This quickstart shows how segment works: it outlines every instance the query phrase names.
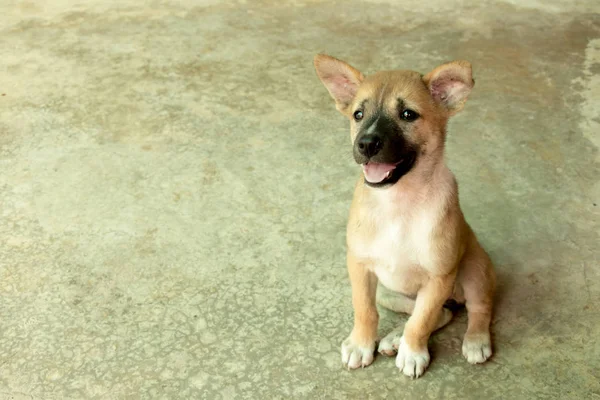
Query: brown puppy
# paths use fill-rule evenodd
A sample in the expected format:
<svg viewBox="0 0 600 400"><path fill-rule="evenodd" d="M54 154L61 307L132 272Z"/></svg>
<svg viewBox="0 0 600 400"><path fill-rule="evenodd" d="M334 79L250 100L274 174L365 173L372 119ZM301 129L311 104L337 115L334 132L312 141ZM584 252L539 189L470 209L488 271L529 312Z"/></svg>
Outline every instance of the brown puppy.
<svg viewBox="0 0 600 400"><path fill-rule="evenodd" d="M492 355L490 331L495 275L491 261L465 220L459 205L457 182L443 160L447 120L462 108L474 84L470 64L465 61L456 61L439 66L425 76L413 71L382 71L367 77L343 61L324 55L317 55L314 60L317 74L335 101L337 109L350 120L354 159L362 167L363 173L356 186L347 228L347 262L351 282L354 313L354 327L350 335L342 344L342 362L351 369L372 364L377 338L378 317L376 297L378 282L395 295L378 298L379 304L395 311L412 314L403 328L394 330L379 343L378 352L387 355L397 354L396 365L407 376L420 377L429 363L428 340L432 332L449 322L453 314L442 306L449 298L466 304L469 322L461 350L469 363L482 363Z"/></svg>

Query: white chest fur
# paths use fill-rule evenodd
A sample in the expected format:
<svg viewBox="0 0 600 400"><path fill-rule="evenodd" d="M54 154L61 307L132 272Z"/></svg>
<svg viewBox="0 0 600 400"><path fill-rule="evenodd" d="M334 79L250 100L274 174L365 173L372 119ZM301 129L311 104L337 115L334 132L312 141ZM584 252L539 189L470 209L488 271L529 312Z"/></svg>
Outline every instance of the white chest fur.
<svg viewBox="0 0 600 400"><path fill-rule="evenodd" d="M390 289L409 294L417 290L419 285L419 276L423 275L429 269L434 267L433 262L434 257L431 237L435 227L439 223L440 209L431 203L404 209L396 206L392 207L383 201L375 207L364 210L354 232L349 231L348 243L349 249L357 258L368 261L367 265L376 273L381 283Z"/></svg>

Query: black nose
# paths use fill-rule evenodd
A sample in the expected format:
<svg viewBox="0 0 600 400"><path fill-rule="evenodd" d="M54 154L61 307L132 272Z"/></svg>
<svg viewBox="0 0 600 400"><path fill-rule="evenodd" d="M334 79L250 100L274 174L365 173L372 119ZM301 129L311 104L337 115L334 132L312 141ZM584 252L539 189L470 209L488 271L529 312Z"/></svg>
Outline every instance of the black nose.
<svg viewBox="0 0 600 400"><path fill-rule="evenodd" d="M360 153L368 157L373 157L381 150L383 142L379 136L375 135L365 135L358 139L358 148Z"/></svg>

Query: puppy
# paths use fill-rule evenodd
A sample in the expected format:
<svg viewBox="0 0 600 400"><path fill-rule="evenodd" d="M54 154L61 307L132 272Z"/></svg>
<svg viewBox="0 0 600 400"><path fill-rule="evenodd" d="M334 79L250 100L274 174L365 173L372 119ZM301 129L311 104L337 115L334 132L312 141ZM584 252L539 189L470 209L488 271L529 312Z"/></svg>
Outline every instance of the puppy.
<svg viewBox="0 0 600 400"><path fill-rule="evenodd" d="M362 167L362 174L355 188L347 229L347 263L352 289L352 301L354 312L354 326L350 335L342 344L342 362L350 369L367 366L373 363L379 318L376 303L395 311L409 313L410 317L403 328L397 328L379 342L378 352L389 356L397 354L396 365L405 375L416 378L422 375L429 363L428 340L432 332L450 321L452 313L442 306L450 299L467 306L468 324L461 351L469 363L482 363L492 355L490 331L495 275L491 261L465 220L459 204L457 182L443 159L447 120L462 109L474 84L470 62L456 61L441 65L425 75L406 70L385 71L366 76L345 62L326 55L318 55L313 59L317 74L335 101L336 107L349 121L354 160ZM378 284L386 288L392 295L376 296Z"/></svg>

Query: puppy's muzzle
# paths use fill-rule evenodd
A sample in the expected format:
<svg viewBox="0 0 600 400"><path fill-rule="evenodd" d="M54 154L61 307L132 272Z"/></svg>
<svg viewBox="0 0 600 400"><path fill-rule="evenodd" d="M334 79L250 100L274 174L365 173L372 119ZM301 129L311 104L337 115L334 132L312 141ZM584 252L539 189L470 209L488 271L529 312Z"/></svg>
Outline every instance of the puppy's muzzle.
<svg viewBox="0 0 600 400"><path fill-rule="evenodd" d="M356 162L362 165L366 184L375 187L381 187L391 185L395 183L403 176L411 170L416 158L416 152L412 146L400 135L382 135L378 132L364 134L359 136L356 140L354 148L354 155Z"/></svg>

